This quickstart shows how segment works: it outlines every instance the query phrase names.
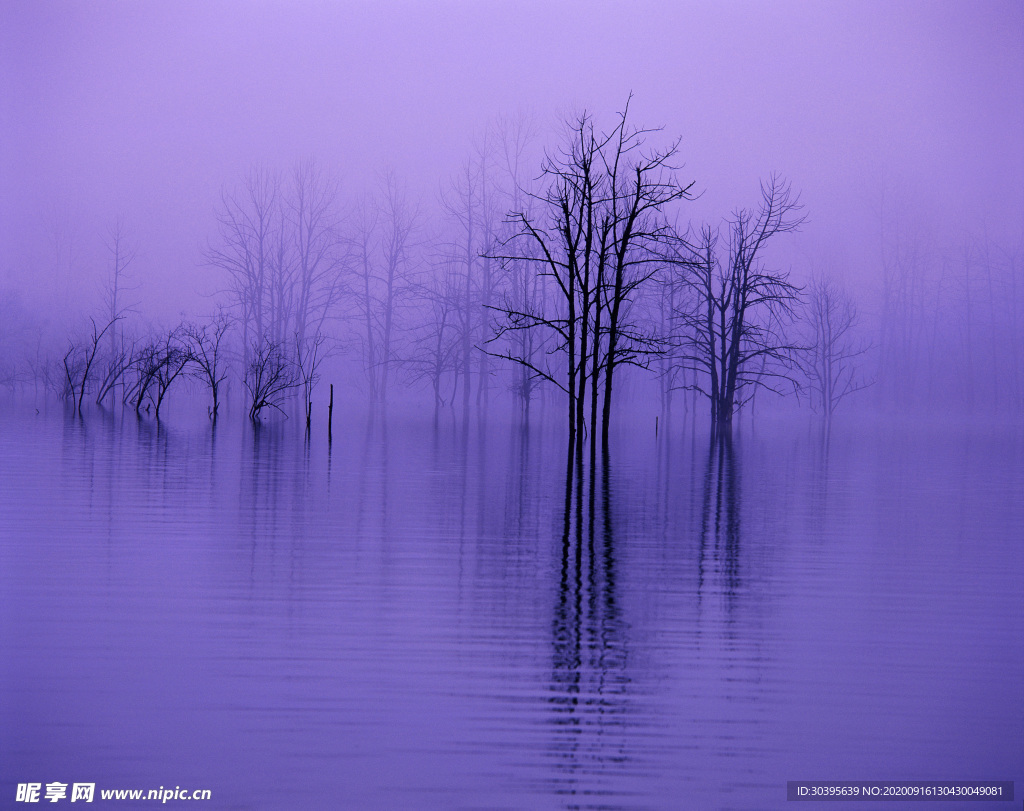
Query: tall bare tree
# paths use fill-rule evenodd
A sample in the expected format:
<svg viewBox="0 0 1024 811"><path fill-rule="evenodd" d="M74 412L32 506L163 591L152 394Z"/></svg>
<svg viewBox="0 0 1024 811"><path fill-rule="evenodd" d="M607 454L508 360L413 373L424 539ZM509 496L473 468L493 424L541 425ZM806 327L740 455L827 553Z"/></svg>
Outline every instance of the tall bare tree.
<svg viewBox="0 0 1024 811"><path fill-rule="evenodd" d="M680 279L693 290L686 307L676 312L681 363L696 374L688 386L710 399L712 427L717 432L729 433L735 413L749 401L760 387L782 393L788 385L795 389L798 345L784 330L794 317L801 289L789 282L787 273L765 268L762 257L765 246L776 236L796 230L804 221L799 200L787 182L774 175L761 184L761 202L757 210L739 209L725 224L727 242L721 246L719 228L704 226L697 233L675 239L674 260Z"/></svg>
<svg viewBox="0 0 1024 811"><path fill-rule="evenodd" d="M628 104L611 130L600 134L587 112L568 122L565 140L559 150L547 156L542 169L544 188L534 196L535 211L511 211L508 218L515 228L494 255L503 262L530 262L535 273L549 280L558 300L525 306L509 298L498 309L504 318L493 338L498 339L518 331L532 331L542 336L543 356L525 357L511 348L493 353L528 368L535 377L550 382L567 394L571 455L581 456L584 435L590 425L593 457L600 408L602 442L607 442L615 374L621 365L645 366L657 349L655 337L643 329L631 310L635 294L654 274L660 263L669 229L662 214L669 204L689 197L692 184L682 185L676 180L673 163L679 142L660 149L646 147L652 130L636 128L628 122Z"/></svg>
<svg viewBox="0 0 1024 811"><path fill-rule="evenodd" d="M408 196L405 186L391 170L381 174L377 198L365 198L357 215L354 243L354 279L351 289L360 324L359 334L371 402L386 402L393 365L398 361L397 344L401 326L402 310L415 290L416 234L419 224L418 210Z"/></svg>
<svg viewBox="0 0 1024 811"><path fill-rule="evenodd" d="M954 315L943 311L948 288L957 273L934 253L939 240L924 223L916 222L905 206L889 204L883 192L880 217L881 255L881 292L879 338L879 384L885 395L899 407L908 407L915 397L914 384L923 379L930 390L941 358L940 341L943 322ZM930 400L933 391L925 392Z"/></svg>
<svg viewBox="0 0 1024 811"><path fill-rule="evenodd" d="M272 312L275 245L280 255L281 244L279 206L279 181L276 175L264 168L256 167L249 172L240 188L233 193L223 192L217 216L218 240L206 248L207 261L227 274L230 306L240 324L245 355L244 366L249 367L249 349L271 335L271 326L277 316Z"/></svg>
<svg viewBox="0 0 1024 811"><path fill-rule="evenodd" d="M486 180L486 168L476 154L466 161L442 198L442 207L452 228L452 238L445 251L447 268L458 269L461 279L455 291L459 302L452 312L459 337L459 366L462 385L463 411L468 413L472 390L472 372L475 348L475 333L478 322L479 267L485 260L481 255L486 248L484 201Z"/></svg>
<svg viewBox="0 0 1024 811"><path fill-rule="evenodd" d="M516 117L496 120L493 128L498 175L497 193L502 212L522 212L529 218L534 217L533 204L536 199L531 172L528 167L537 134L534 121L520 114ZM536 272L533 262L523 258L508 258L501 263L500 292L482 304L490 310L489 319L493 319L496 312L495 306L501 299L517 312L538 311L546 290L546 277ZM535 331L526 329L509 332L507 337L514 344L511 353L527 362L516 364L511 389L527 417L538 381L530 367L538 362L541 341ZM517 223L506 221L500 224L494 242L503 242L518 231ZM495 332L488 323L483 331L483 341ZM516 250L529 251L530 245L520 240ZM535 251L528 259L538 259Z"/></svg>
<svg viewBox="0 0 1024 811"><path fill-rule="evenodd" d="M240 325L244 351L243 368L250 368L250 350L264 342L291 349L306 345L308 336L321 332L341 298L349 259L341 228L337 181L312 160L300 161L283 180L278 174L263 168L252 169L238 190L223 194L217 214L219 235L206 251L207 261L227 274L229 305Z"/></svg>
<svg viewBox="0 0 1024 811"><path fill-rule="evenodd" d="M840 403L850 395L869 386L872 382L864 376L860 361L870 346L858 336L859 319L856 305L846 290L830 277L820 274L811 279L806 295L804 321L809 331L809 338L804 349L804 367L812 399L812 407L822 415L826 428L830 427L833 414Z"/></svg>
<svg viewBox="0 0 1024 811"><path fill-rule="evenodd" d="M130 285L131 275L131 266L136 258L138 250L137 245L129 239L124 221L119 218L109 228L104 242L108 257L110 270L104 291L104 300L105 314L108 321L113 322L123 317L125 313L134 304L125 300L126 296L133 289ZM119 332L115 323L109 332L111 356L117 353Z"/></svg>
<svg viewBox="0 0 1024 811"><path fill-rule="evenodd" d="M338 208L338 183L311 159L295 165L285 200L294 263L293 320L292 328L298 348L307 346L307 337L320 333L328 316L341 297L348 258L341 232Z"/></svg>
<svg viewBox="0 0 1024 811"><path fill-rule="evenodd" d="M403 365L411 382L428 381L433 395L435 420L440 408L453 401L463 367L461 363L462 347L459 312L463 292L462 283L463 279L453 262L442 260L418 290L418 295L421 299L421 323L415 337L403 358Z"/></svg>

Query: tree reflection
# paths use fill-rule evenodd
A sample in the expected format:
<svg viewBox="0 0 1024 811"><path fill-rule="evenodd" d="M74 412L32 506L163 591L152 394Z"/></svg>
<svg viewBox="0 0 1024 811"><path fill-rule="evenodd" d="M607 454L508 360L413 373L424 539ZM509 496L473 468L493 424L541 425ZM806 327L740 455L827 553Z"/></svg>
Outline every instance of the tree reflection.
<svg viewBox="0 0 1024 811"><path fill-rule="evenodd" d="M703 486L698 565L698 600L709 590L725 594L727 608L733 608L741 584L740 563L741 530L740 481L736 451L732 437L727 431L713 434L709 444Z"/></svg>
<svg viewBox="0 0 1024 811"><path fill-rule="evenodd" d="M566 781L557 787L560 794L607 793L595 780L612 780L615 765L621 767L628 759L624 737L630 680L627 669L627 629L620 607L616 550L614 542L610 459L603 453L599 472L593 464L587 470L580 464L569 466L566 474L559 580L552 624L553 668L549 702L554 714L552 720L555 732L551 748Z"/></svg>

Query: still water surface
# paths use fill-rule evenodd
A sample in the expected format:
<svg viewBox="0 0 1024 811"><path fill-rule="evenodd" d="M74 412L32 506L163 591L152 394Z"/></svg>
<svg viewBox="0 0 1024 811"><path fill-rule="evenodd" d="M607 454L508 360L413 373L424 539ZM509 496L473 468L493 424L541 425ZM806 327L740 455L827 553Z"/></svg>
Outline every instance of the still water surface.
<svg viewBox="0 0 1024 811"><path fill-rule="evenodd" d="M563 439L556 428L413 418L367 419L306 444L294 422L253 431L240 423L180 425L12 412L0 421L0 806L9 807L17 782L95 782L98 788L208 787L216 809L496 808L786 808L786 780L1015 780L1024 793L1024 441L1014 429L863 427L834 435L827 450L801 425L745 434L718 451L679 428L619 434L609 463L570 481L567 511Z"/></svg>

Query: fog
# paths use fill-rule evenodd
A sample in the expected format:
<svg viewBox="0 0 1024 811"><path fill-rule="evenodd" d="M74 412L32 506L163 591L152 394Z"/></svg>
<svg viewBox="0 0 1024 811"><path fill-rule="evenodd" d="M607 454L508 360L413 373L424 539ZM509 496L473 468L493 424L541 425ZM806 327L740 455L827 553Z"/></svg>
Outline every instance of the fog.
<svg viewBox="0 0 1024 811"><path fill-rule="evenodd" d="M394 168L426 211L436 210L439 190L496 117L526 113L538 122L541 146L552 147L557 121L579 108L607 118L634 93L634 120L682 139L680 157L704 196L681 217L719 216L749 202L766 173L780 171L799 188L810 218L795 250L804 262L838 265L869 295L878 279L881 219L899 213L929 235L984 233L1003 246L1018 241L1024 203L1022 13L1017 3L735 4L641 4L628 9L495 3L484 9L469 3L374 5L183 3L5 3L4 7L3 285L30 305L51 304L63 283L83 317L105 278L101 236L112 221L124 220L139 248L136 298L150 319L200 311L221 283L201 257L221 189L234 186L254 164L283 169L310 156L338 175L346 203L352 201L384 166Z"/></svg>
<svg viewBox="0 0 1024 811"><path fill-rule="evenodd" d="M351 245L356 222L387 174L403 191L417 226L409 250L418 280L438 273L438 256L453 239L444 200L469 160L489 150L514 121L531 131L516 183L537 183L544 153L558 151L566 123L584 110L606 131L628 102L631 125L662 130L657 144L679 138L678 178L697 198L661 212L681 229L715 222L757 202L759 182L777 172L798 192L805 219L800 231L772 248L771 263L801 285L818 272L838 278L855 301L864 341L878 350L869 362L885 365L885 352L908 354L907 346L886 347L896 314L921 322L906 328L933 356L944 341L965 357L1020 349L1019 287L1024 199L1024 15L1018 3L644 3L623 7L560 3L423 4L7 2L1 12L4 148L0 157L0 292L4 306L5 377L24 379L26 345L56 355L103 313L111 282L110 233L118 227L134 256L118 306L125 327L140 332L226 309L237 317L223 269L210 264L223 195L236 193L254 169L285 177L300 161L312 161L338 186L334 206L341 242ZM339 300L328 313L332 364L353 363L353 311ZM893 275L916 279L909 301L893 301ZM491 221L501 223L512 201L492 202ZM478 350L490 335L482 326L472 343ZM351 254L337 273L351 276ZM914 367L915 390L928 385ZM960 396L978 382L961 380ZM885 399L881 386L867 399Z"/></svg>
<svg viewBox="0 0 1024 811"><path fill-rule="evenodd" d="M209 799L213 808L774 808L799 791L897 789L898 799L1004 799L1024 778L1024 545L1024 4L1009 2L257 2L0 1L0 793L9 800Z"/></svg>

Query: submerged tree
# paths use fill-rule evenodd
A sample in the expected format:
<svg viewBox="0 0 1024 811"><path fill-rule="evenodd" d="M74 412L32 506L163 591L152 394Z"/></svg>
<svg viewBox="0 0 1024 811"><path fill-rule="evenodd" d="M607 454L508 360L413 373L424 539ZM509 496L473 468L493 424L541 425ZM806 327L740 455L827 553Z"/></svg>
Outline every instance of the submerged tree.
<svg viewBox="0 0 1024 811"><path fill-rule="evenodd" d="M516 343L493 354L528 368L534 376L552 383L567 394L571 456L581 454L583 438L589 426L593 456L600 407L602 441L606 443L611 413L615 371L622 365L644 366L659 349L656 339L630 312L635 292L654 275L662 256L661 244L670 230L660 212L673 201L689 198L692 184L679 185L672 167L678 141L663 149L645 149L646 139L652 132L628 124L628 104L609 133L599 133L586 112L571 122L564 147L546 159L542 169L545 188L534 196L535 210L512 211L507 218L516 228L494 255L504 262L529 263L536 274L548 278L555 293L555 302L507 299L497 310L502 318L492 341L523 330L539 334L544 354L518 353Z"/></svg>
<svg viewBox="0 0 1024 811"><path fill-rule="evenodd" d="M658 378L661 416L666 422L671 416L675 392L685 388L688 377L687 369L681 364L673 349L674 342L672 338L678 312L688 308L687 297L692 295L691 290L678 273L672 272L670 265L656 276L657 284L647 290L643 300L647 319L653 333L661 337L666 346L664 351L658 355L654 368Z"/></svg>
<svg viewBox="0 0 1024 811"><path fill-rule="evenodd" d="M113 322L121 318L134 305L125 302L125 296L131 289L128 284L130 280L130 267L136 258L138 250L136 245L128 239L126 228L122 220L118 219L110 227L104 241L110 264L110 273L104 291L104 308L109 321ZM109 331L111 356L116 356L119 351L118 330L116 325Z"/></svg>
<svg viewBox="0 0 1024 811"><path fill-rule="evenodd" d="M441 407L453 401L463 367L460 362L462 346L459 313L462 289L461 278L450 262L443 261L434 270L425 284L420 287L418 293L422 300L421 312L423 320L402 361L410 382L416 383L428 381L433 395L435 420Z"/></svg>
<svg viewBox="0 0 1024 811"><path fill-rule="evenodd" d="M124 385L124 379L131 369L135 348L135 342L126 338L122 332L119 342L112 347L112 352L107 358L98 380L96 401L97 405L102 405L108 396L112 396L117 386Z"/></svg>
<svg viewBox="0 0 1024 811"><path fill-rule="evenodd" d="M118 319L113 317L100 329L95 319L90 319L92 327L91 336L80 344L72 342L63 358L64 381L63 398L71 400L78 414L82 415L82 404L91 379L102 339L111 330Z"/></svg>
<svg viewBox="0 0 1024 811"><path fill-rule="evenodd" d="M251 347L250 361L245 373L244 384L249 394L249 419L254 422L259 422L261 413L269 407L284 413L282 405L288 392L297 385L295 370L283 346L267 341L263 341Z"/></svg>
<svg viewBox="0 0 1024 811"><path fill-rule="evenodd" d="M302 338L296 331L295 342L295 370L297 374L297 383L302 385L306 431L309 432L311 426L312 404L312 394L320 379L319 369L326 355L324 345L327 338L318 330L316 333Z"/></svg>
<svg viewBox="0 0 1024 811"><path fill-rule="evenodd" d="M142 344L133 351L131 363L127 373L131 378L124 388L123 403L133 407L137 416L141 416L142 407L149 397L160 361L160 347L158 343L149 341Z"/></svg>
<svg viewBox="0 0 1024 811"><path fill-rule="evenodd" d="M500 166L502 148L506 147L506 124L500 123L488 128L475 141L473 153L463 164L440 199L447 228L443 263L451 281L458 280L451 290L455 297L454 320L447 325L458 332L458 363L464 413L468 412L474 393L477 407L484 407L489 396L491 377L491 356L478 348L489 335L490 307L497 297L503 271L492 252L503 217L507 195L499 180L507 183L510 177Z"/></svg>
<svg viewBox="0 0 1024 811"><path fill-rule="evenodd" d="M342 277L347 267L337 210L337 183L310 161L299 163L286 179L262 167L251 170L238 190L223 193L217 215L219 236L205 251L208 263L226 273L229 305L241 328L245 368L249 368L249 349L264 342L287 347L296 333L303 343L307 334L318 332L342 293Z"/></svg>
<svg viewBox="0 0 1024 811"><path fill-rule="evenodd" d="M154 416L159 421L161 407L171 386L186 369L192 360L189 348L180 329L180 327L169 331L159 344L154 355L153 384L149 393L154 410Z"/></svg>
<svg viewBox="0 0 1024 811"><path fill-rule="evenodd" d="M858 317L857 308L850 296L838 283L827 277L820 275L811 280L807 296L805 321L811 335L804 352L804 367L812 397L812 405L824 418L826 427L830 426L833 413L840 402L850 395L868 386L871 382L863 377L858 361L868 350L868 343L857 339Z"/></svg>
<svg viewBox="0 0 1024 811"><path fill-rule="evenodd" d="M155 417L159 420L161 407L172 385L186 370L193 360L184 329L178 327L168 331L164 336L152 338L140 344L132 351L131 360L125 374L125 378L130 378L125 387L123 402L133 407L138 417L144 408L148 412L153 408Z"/></svg>
<svg viewBox="0 0 1024 811"><path fill-rule="evenodd" d="M230 321L222 312L209 324L190 323L183 326L183 339L187 344L192 363L191 375L202 381L205 387L209 389L212 400L208 413L212 421L217 419L220 403L220 388L227 375L227 367L224 339L230 327Z"/></svg>
<svg viewBox="0 0 1024 811"><path fill-rule="evenodd" d="M354 278L351 291L359 323L358 336L362 347L363 363L371 401L375 403L386 402L393 364L398 360L397 346L403 307L414 290L413 280L415 260L413 252L415 235L419 222L419 211L409 199L404 185L393 172L387 171L381 175L378 198L366 198L358 210L354 242Z"/></svg>
<svg viewBox="0 0 1024 811"><path fill-rule="evenodd" d="M788 183L775 175L761 185L761 203L758 210L740 209L726 222L727 244L720 248L720 229L705 225L697 234L677 238L673 256L675 270L693 292L684 308L677 311L676 339L680 348L680 362L696 374L686 385L709 398L714 432L729 432L733 417L762 388L782 394L787 386L795 390L798 346L787 335L785 329L793 318L801 289L789 282L787 273L764 268L761 255L767 243L775 236L796 230L804 221L799 200Z"/></svg>
<svg viewBox="0 0 1024 811"><path fill-rule="evenodd" d="M262 168L254 168L247 176L241 188L233 193L222 192L221 204L217 214L219 237L206 251L207 261L227 274L229 302L241 327L244 351L269 333L274 314L269 312L271 299L273 265L272 256L278 224L279 182L275 175Z"/></svg>
<svg viewBox="0 0 1024 811"><path fill-rule="evenodd" d="M536 137L535 127L530 119L521 115L510 119L499 119L495 124L496 162L500 179L497 195L502 210L525 213L528 218L534 217L533 205L536 198L532 186L533 178L526 168ZM500 269L501 294L506 304L516 311L539 311L546 289L544 277L529 260L511 258L504 261ZM534 393L540 380L529 367L537 364L541 341L533 330L517 330L507 334L515 356L526 361L515 365L511 390L521 405L524 416L528 416ZM495 240L501 242L519 230L515 222L506 221L496 231ZM491 309L486 318L494 318L493 300L488 300L485 305ZM529 251L530 247L525 241L520 241L516 250ZM485 323L484 336L488 337L492 331L489 323ZM538 258L535 251L530 259Z"/></svg>
<svg viewBox="0 0 1024 811"><path fill-rule="evenodd" d="M98 359L101 365L98 377L96 403L101 406L108 397L114 398L117 386L124 384L124 379L130 368L135 345L133 341L126 338L119 324L135 304L126 301L126 295L134 289L129 283L131 279L131 266L138 253L137 245L129 239L125 225L119 217L108 229L104 241L110 269L108 277L103 289L103 308L110 325L107 333L109 344L108 350Z"/></svg>
<svg viewBox="0 0 1024 811"><path fill-rule="evenodd" d="M297 348L306 346L311 336L320 334L325 320L341 297L342 281L348 266L348 255L343 246L338 211L338 183L311 159L296 164L284 196L285 222L290 234L291 260L294 266L293 285L288 294L293 313L292 322Z"/></svg>

